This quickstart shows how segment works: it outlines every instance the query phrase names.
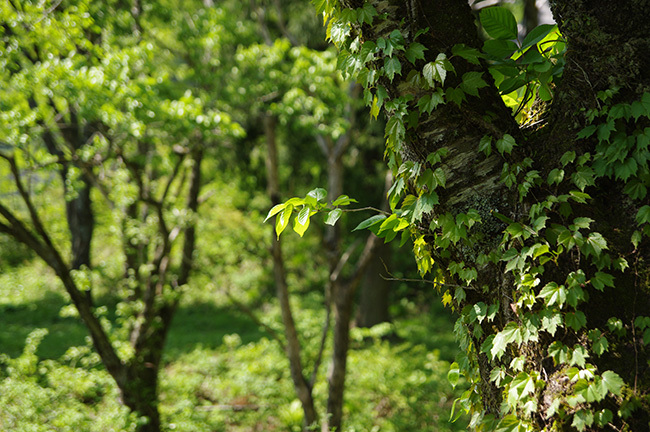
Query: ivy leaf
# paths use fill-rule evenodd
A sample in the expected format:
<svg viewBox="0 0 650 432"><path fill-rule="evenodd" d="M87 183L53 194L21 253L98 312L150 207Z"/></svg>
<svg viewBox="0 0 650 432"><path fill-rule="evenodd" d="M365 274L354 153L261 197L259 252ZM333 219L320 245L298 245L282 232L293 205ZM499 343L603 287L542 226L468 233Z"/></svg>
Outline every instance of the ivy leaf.
<svg viewBox="0 0 650 432"><path fill-rule="evenodd" d="M575 331L578 331L586 325L586 318L585 314L581 311L577 311L575 312L570 312L565 315L565 323L571 328Z"/></svg>
<svg viewBox="0 0 650 432"><path fill-rule="evenodd" d="M481 139L479 143L479 151L480 151L484 153L486 157L489 157L491 153L491 149L492 137L488 135L484 135Z"/></svg>
<svg viewBox="0 0 650 432"><path fill-rule="evenodd" d="M592 254L596 257L600 256L603 250L608 249L607 242L600 233L594 232L596 233L591 233L585 242L585 246L589 246L583 249L583 253L587 256Z"/></svg>
<svg viewBox="0 0 650 432"><path fill-rule="evenodd" d="M468 72L463 75L460 87L464 92L473 96L478 96L478 89L482 88L487 86L487 83L483 80L481 72L471 71L473 72Z"/></svg>
<svg viewBox="0 0 650 432"><path fill-rule="evenodd" d="M429 115L439 104L444 104L444 100L443 96L442 89L438 88L435 92L423 96L419 99L417 104L419 109L420 113L427 112Z"/></svg>
<svg viewBox="0 0 650 432"><path fill-rule="evenodd" d="M464 99L465 101L465 95L464 91L460 88L459 87L455 88L449 87L446 90L446 98L454 102L455 102L459 107Z"/></svg>
<svg viewBox="0 0 650 432"><path fill-rule="evenodd" d="M503 330L496 334L493 341L492 347L490 351L492 358L501 358L504 352L507 345L512 342L521 342L521 332L519 328L516 323L510 322L505 326Z"/></svg>
<svg viewBox="0 0 650 432"><path fill-rule="evenodd" d="M406 58L414 65L418 59L424 59L424 52L428 49L421 44L416 42L412 42L409 46L405 52Z"/></svg>
<svg viewBox="0 0 650 432"><path fill-rule="evenodd" d="M515 406L522 399L526 397L530 394L534 392L535 386L535 382L533 378L528 374L524 372L520 372L512 381L509 388L508 393L507 401L510 406Z"/></svg>
<svg viewBox="0 0 650 432"><path fill-rule="evenodd" d="M362 24L365 23L372 26L373 18L379 14L374 7L369 3L365 3L363 7L358 10L358 22Z"/></svg>
<svg viewBox="0 0 650 432"><path fill-rule="evenodd" d="M500 154L510 154L513 148L516 144L514 139L510 134L505 134L502 138L497 141L495 145Z"/></svg>
<svg viewBox="0 0 650 432"><path fill-rule="evenodd" d="M446 79L447 70L453 68L447 59L446 55L444 53L440 53L434 62L430 62L425 65L423 69L423 75L426 80L431 87L434 87L436 81L444 85L445 77Z"/></svg>
<svg viewBox="0 0 650 432"><path fill-rule="evenodd" d="M519 419L513 414L509 414L501 419L501 420L498 424L497 428L495 432L514 432L518 431L521 423Z"/></svg>
<svg viewBox="0 0 650 432"><path fill-rule="evenodd" d="M565 303L566 299L566 291L565 287L554 282L549 282L540 292L536 297L544 299L547 306L551 306L555 304L561 307Z"/></svg>
<svg viewBox="0 0 650 432"><path fill-rule="evenodd" d="M438 167L433 172L433 182L434 180L433 188L442 187L444 188L446 184L446 177L444 172L442 168Z"/></svg>
<svg viewBox="0 0 650 432"><path fill-rule="evenodd" d="M417 200L412 218L413 221L420 221L423 214L427 213L433 210L434 206L438 204L439 200L438 196L433 190L428 193L422 194L418 200Z"/></svg>
<svg viewBox="0 0 650 432"><path fill-rule="evenodd" d="M598 271L591 279L591 283L598 291L603 291L605 286L614 287L614 278L612 275Z"/></svg>
<svg viewBox="0 0 650 432"><path fill-rule="evenodd" d="M478 50L474 48L469 47L464 44L457 44L452 47L452 54L462 57L470 63L478 65L480 64L479 59L485 56Z"/></svg>
<svg viewBox="0 0 650 432"><path fill-rule="evenodd" d="M564 177L564 170L555 168L548 175L547 179L547 183L550 185L555 184L560 184L562 181Z"/></svg>
<svg viewBox="0 0 650 432"><path fill-rule="evenodd" d="M509 40L516 39L518 34L517 29L517 23L515 18L508 8L497 6L495 7L488 7L481 10L479 14L479 19L483 28L488 35L494 39Z"/></svg>
<svg viewBox="0 0 650 432"><path fill-rule="evenodd" d="M640 208L638 212L637 211L636 220L637 224L642 225L642 224L650 222L650 206L648 205L644 205L644 206Z"/></svg>
<svg viewBox="0 0 650 432"><path fill-rule="evenodd" d="M342 214L343 213L341 209L334 209L328 213L325 223L333 226L338 220Z"/></svg>
<svg viewBox="0 0 650 432"><path fill-rule="evenodd" d="M612 371L607 371L602 374L602 382L609 392L615 395L620 395L624 382L619 375Z"/></svg>
<svg viewBox="0 0 650 432"><path fill-rule="evenodd" d="M384 63L384 70L388 78L392 81L395 75L396 74L401 75L401 63L397 57L391 57L389 58L385 58Z"/></svg>

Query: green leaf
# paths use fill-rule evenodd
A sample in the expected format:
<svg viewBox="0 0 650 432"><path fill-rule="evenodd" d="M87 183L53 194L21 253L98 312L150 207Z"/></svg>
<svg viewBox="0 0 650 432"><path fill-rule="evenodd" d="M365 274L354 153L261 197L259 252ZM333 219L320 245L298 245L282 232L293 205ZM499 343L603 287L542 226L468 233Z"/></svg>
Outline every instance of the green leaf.
<svg viewBox="0 0 650 432"><path fill-rule="evenodd" d="M490 352L493 359L497 358L501 358L504 352L507 345L512 342L521 342L521 332L517 324L512 321L505 326L503 330L496 334L494 338L493 344Z"/></svg>
<svg viewBox="0 0 650 432"><path fill-rule="evenodd" d="M624 382L619 375L612 371L607 371L602 374L602 382L609 392L615 395L620 395Z"/></svg>
<svg viewBox="0 0 650 432"><path fill-rule="evenodd" d="M603 291L605 286L614 287L614 278L612 275L602 272L597 272L591 279L591 283L594 287L600 291Z"/></svg>
<svg viewBox="0 0 650 432"><path fill-rule="evenodd" d="M265 222L272 217L284 209L286 205L286 203L282 203L274 206L269 212L264 221Z"/></svg>
<svg viewBox="0 0 650 432"><path fill-rule="evenodd" d="M495 6L482 9L479 14L479 19L483 28L488 35L494 39L509 40L516 39L518 34L517 29L517 22L510 10L504 7Z"/></svg>
<svg viewBox="0 0 650 432"><path fill-rule="evenodd" d="M638 212L637 211L636 220L637 224L641 225L650 222L650 206L648 205L644 205L644 206L640 208Z"/></svg>
<svg viewBox="0 0 650 432"><path fill-rule="evenodd" d="M458 363L457 362L453 362L450 366L447 376L448 381L449 381L453 388L455 388L458 382L460 376L460 372Z"/></svg>
<svg viewBox="0 0 650 432"><path fill-rule="evenodd" d="M384 58L384 71L387 77L392 81L395 75L401 75L401 63L397 57Z"/></svg>
<svg viewBox="0 0 650 432"><path fill-rule="evenodd" d="M447 72L451 65L447 59L446 55L444 53L440 53L434 62L430 62L426 64L423 68L423 75L428 84L432 87L434 87L436 81L444 84Z"/></svg>
<svg viewBox="0 0 650 432"><path fill-rule="evenodd" d="M565 315L565 323L575 331L578 331L586 325L586 318L585 314L581 311L574 312L570 312Z"/></svg>
<svg viewBox="0 0 650 432"><path fill-rule="evenodd" d="M564 170L555 168L548 175L547 182L549 185L556 184L560 184L562 181L564 177Z"/></svg>
<svg viewBox="0 0 650 432"><path fill-rule="evenodd" d="M282 212L278 214L276 218L276 222L275 229L278 240L280 235L285 229L288 225L291 215L293 211L293 205L287 205Z"/></svg>
<svg viewBox="0 0 650 432"><path fill-rule="evenodd" d="M543 24L536 27L529 32L524 39L522 43L522 51L536 44L546 37L550 33L558 27L556 25L548 24Z"/></svg>
<svg viewBox="0 0 650 432"><path fill-rule="evenodd" d="M406 58L414 65L418 59L424 59L424 52L428 49L421 44L416 42L412 42L409 46L405 53Z"/></svg>
<svg viewBox="0 0 650 432"><path fill-rule="evenodd" d="M544 299L547 306L551 306L555 304L561 307L565 303L566 299L566 291L565 287L554 282L549 282L540 292L536 297Z"/></svg>
<svg viewBox="0 0 650 432"><path fill-rule="evenodd" d="M428 193L422 194L417 201L415 207L412 219L414 221L420 221L423 215L433 210L434 206L438 204L439 200L438 196L433 190Z"/></svg>
<svg viewBox="0 0 650 432"><path fill-rule="evenodd" d="M330 211L327 216L325 222L326 224L334 226L342 214L343 213L341 209L335 209L331 211Z"/></svg>
<svg viewBox="0 0 650 432"><path fill-rule="evenodd" d="M478 89L485 87L488 85L482 78L482 73L473 71L463 74L462 80L460 86L464 92L473 96L478 96Z"/></svg>
<svg viewBox="0 0 650 432"><path fill-rule="evenodd" d="M343 206L348 205L351 203L357 203L358 201L349 197L350 196L344 195L340 195L337 199L333 201L332 205L335 206Z"/></svg>
<svg viewBox="0 0 650 432"><path fill-rule="evenodd" d="M501 419L499 423L495 432L517 432L521 423L519 419L513 414L509 414Z"/></svg>
<svg viewBox="0 0 650 432"><path fill-rule="evenodd" d="M463 58L469 62L476 65L480 64L479 59L485 56L478 50L474 48L469 47L463 44L457 44L452 47L452 54Z"/></svg>
<svg viewBox="0 0 650 432"><path fill-rule="evenodd" d="M489 157L491 153L491 149L492 137L488 135L484 135L481 139L479 143L479 151L480 151L484 153L486 157Z"/></svg>
<svg viewBox="0 0 650 432"><path fill-rule="evenodd" d="M442 168L438 167L433 172L433 181L434 179L433 189L437 188L438 187L443 187L443 189L446 185L446 177L444 172Z"/></svg>
<svg viewBox="0 0 650 432"><path fill-rule="evenodd" d="M510 134L505 134L502 138L497 141L495 145L500 154L510 154L512 150L516 144L514 139Z"/></svg>
<svg viewBox="0 0 650 432"><path fill-rule="evenodd" d="M316 188L308 192L307 196L310 196L314 198L319 202L323 200L327 197L327 192L325 189L321 188Z"/></svg>
<svg viewBox="0 0 650 432"><path fill-rule="evenodd" d="M464 91L460 88L459 87L455 88L449 87L446 90L446 99L455 102L459 107L464 99L465 101L465 95Z"/></svg>
<svg viewBox="0 0 650 432"><path fill-rule="evenodd" d="M518 47L514 42L507 40L486 40L483 45L483 51L493 58L501 60L505 59L510 58L515 51L517 51Z"/></svg>
<svg viewBox="0 0 650 432"><path fill-rule="evenodd" d="M561 163L563 167L567 165L568 163L572 163L575 160L576 154L574 151L566 151L562 156L560 160Z"/></svg>
<svg viewBox="0 0 650 432"><path fill-rule="evenodd" d="M295 216L294 221L293 230L301 237L303 236L309 226L310 222L310 209L308 206L304 206L300 211L296 217Z"/></svg>
<svg viewBox="0 0 650 432"><path fill-rule="evenodd" d="M420 112L426 112L429 114L440 104L444 104L444 100L443 96L442 89L438 88L436 91L430 94L426 94L419 99L417 104Z"/></svg>
<svg viewBox="0 0 650 432"><path fill-rule="evenodd" d="M379 224L383 222L383 220L387 218L385 215L375 215L358 224L352 231L355 231L372 227L373 226Z"/></svg>

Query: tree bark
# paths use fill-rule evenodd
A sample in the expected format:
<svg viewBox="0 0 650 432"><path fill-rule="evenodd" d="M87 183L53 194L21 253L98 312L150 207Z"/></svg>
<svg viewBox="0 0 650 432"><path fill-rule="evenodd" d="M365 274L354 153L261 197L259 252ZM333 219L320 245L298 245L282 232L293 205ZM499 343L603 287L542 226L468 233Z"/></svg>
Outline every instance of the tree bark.
<svg viewBox="0 0 650 432"><path fill-rule="evenodd" d="M476 281L464 290L467 297L458 299L457 308L479 303L500 305L494 321L483 325L483 331L468 335L479 374L478 385L484 414L502 415L502 393L489 377L495 365L479 348L488 335L510 323L520 322L524 314L511 299L517 285L511 273L506 273L503 262L478 262L476 258L497 246L507 224L493 216L498 213L514 221L524 220L531 206L549 193L542 186L521 201L515 188L507 188L500 178L505 163L516 164L528 156L543 180L551 170L559 166L559 159L568 150L576 151L578 155L595 152L595 140L578 140L575 135L588 124L586 111L600 107L598 92L618 87L614 103L638 101L650 87L650 29L645 22L650 13L650 3L636 1L623 2L554 0L550 2L555 19L569 43L563 80L558 87L544 127L534 131L520 130L499 96L485 64L474 65L456 57L451 60L456 72L445 81L445 87L457 86L465 72L480 72L489 85L479 90L479 97L470 97L460 105L447 101L407 130L400 154L403 159L427 166L427 156L443 146L449 148L449 155L443 162L448 185L439 194L441 203L418 224L439 271L447 286L464 286L464 282L450 270L450 265L460 263L477 270ZM601 291L589 290L590 300L579 307L587 318L587 327L574 335L576 344L592 329L605 328L609 316L620 316L628 330L634 333L633 321L641 311L650 309L650 293L645 264L650 256L650 247L645 242L633 249L629 239L636 227L635 216L642 203L632 201L623 193L621 184L601 178L595 188L588 190L593 199L586 205L572 205L572 217L583 216L595 219L595 229L606 237L612 257L634 257L635 270L616 273L616 287ZM427 49L423 63L434 62L438 53L450 53L453 46L459 44L480 48L483 44L478 38L473 16L467 3L448 0L429 2L418 0L404 2L390 1L371 1L378 13L374 23L361 25L362 40L388 39L391 32L397 29L408 41L418 30L429 28L418 39ZM589 359L602 371L612 370L620 375L637 397L646 397L650 384L650 369L640 364L646 352L637 334L631 341L620 341L601 357ZM477 210L482 220L477 244L472 248L450 246L441 252L437 245L437 233L428 223L446 214L454 216L470 209ZM546 386L560 385L553 380L563 372L549 362L548 345L568 335L544 336L521 347L509 359L524 355L532 367L549 375ZM379 83L386 88L389 98L411 95L418 99L418 90L408 81L413 65L403 60L401 72L392 79L382 78ZM514 137L518 145L510 156L485 156L477 149L482 136L501 138L507 133ZM540 286L551 280L564 281L569 274L582 266L588 275L596 272L593 266L581 263L575 254L544 273ZM637 415L627 420L630 430L647 430L649 408L645 406L636 410ZM540 400L540 407L532 419L540 429L548 428L545 401ZM341 1L344 7L361 8L363 1Z"/></svg>

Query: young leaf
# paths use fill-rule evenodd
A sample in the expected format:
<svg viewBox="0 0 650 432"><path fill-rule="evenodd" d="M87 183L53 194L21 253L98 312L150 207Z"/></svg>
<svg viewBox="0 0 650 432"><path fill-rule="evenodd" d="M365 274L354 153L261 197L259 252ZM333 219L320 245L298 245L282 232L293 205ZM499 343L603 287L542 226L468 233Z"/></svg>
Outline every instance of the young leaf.
<svg viewBox="0 0 650 432"><path fill-rule="evenodd" d="M310 222L310 209L308 206L304 206L300 211L296 217L295 216L294 221L293 230L301 237L303 236L309 226Z"/></svg>
<svg viewBox="0 0 650 432"><path fill-rule="evenodd" d="M326 218L325 223L333 226L338 220L342 214L342 210L337 208L329 212Z"/></svg>
<svg viewBox="0 0 650 432"><path fill-rule="evenodd" d="M285 229L288 225L293 209L293 205L287 205L284 209L276 218L276 222L275 229L278 240L280 235Z"/></svg>
<svg viewBox="0 0 650 432"><path fill-rule="evenodd" d="M269 212L264 221L265 222L272 217L281 211L286 207L286 203L282 203L274 206Z"/></svg>
<svg viewBox="0 0 650 432"><path fill-rule="evenodd" d="M327 197L327 192L325 189L321 188L316 188L312 190L306 195L316 198L317 201L321 201Z"/></svg>

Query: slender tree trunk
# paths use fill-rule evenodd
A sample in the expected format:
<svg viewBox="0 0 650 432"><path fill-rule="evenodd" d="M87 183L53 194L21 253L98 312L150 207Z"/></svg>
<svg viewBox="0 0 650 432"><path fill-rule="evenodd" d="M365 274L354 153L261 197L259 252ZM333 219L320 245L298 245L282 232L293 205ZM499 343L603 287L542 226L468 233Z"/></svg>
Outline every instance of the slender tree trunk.
<svg viewBox="0 0 650 432"><path fill-rule="evenodd" d="M311 426L318 423L318 416L314 403L311 386L305 377L301 357L301 348L291 308L280 239L274 233L271 242L271 248L274 276L278 300L280 304L286 339L286 352L290 365L290 370L295 390L303 408L304 416L304 426L305 430ZM263 118L268 155L267 160L267 171L268 191L273 206L280 203L278 165L278 156L275 129L276 125L276 118L267 113Z"/></svg>

